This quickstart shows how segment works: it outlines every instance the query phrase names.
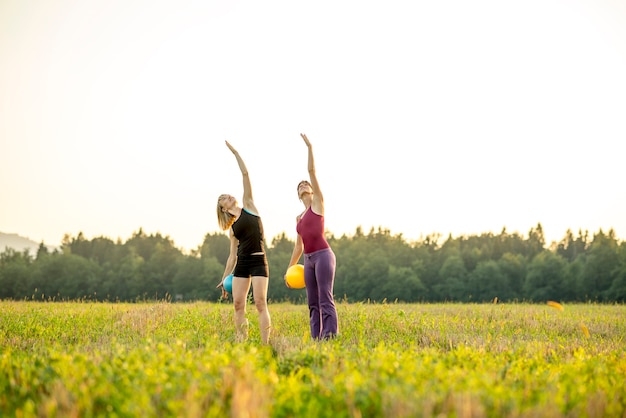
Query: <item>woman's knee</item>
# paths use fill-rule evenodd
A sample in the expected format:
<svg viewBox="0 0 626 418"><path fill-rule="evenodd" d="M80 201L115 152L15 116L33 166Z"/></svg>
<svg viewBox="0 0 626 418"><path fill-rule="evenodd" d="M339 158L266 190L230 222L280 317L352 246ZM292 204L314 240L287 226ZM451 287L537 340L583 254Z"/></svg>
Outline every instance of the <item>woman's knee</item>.
<svg viewBox="0 0 626 418"><path fill-rule="evenodd" d="M235 311L239 312L240 311L244 311L245 313L246 307L246 301L245 299L243 300L237 300L233 303Z"/></svg>
<svg viewBox="0 0 626 418"><path fill-rule="evenodd" d="M267 309L267 303L265 299L260 297L254 299L256 309L260 312L262 312Z"/></svg>

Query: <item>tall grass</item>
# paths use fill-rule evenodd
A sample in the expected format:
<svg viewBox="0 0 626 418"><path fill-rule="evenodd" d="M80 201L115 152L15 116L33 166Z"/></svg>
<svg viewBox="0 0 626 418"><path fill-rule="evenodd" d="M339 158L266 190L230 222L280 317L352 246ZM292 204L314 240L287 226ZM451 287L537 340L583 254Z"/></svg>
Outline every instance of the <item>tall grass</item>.
<svg viewBox="0 0 626 418"><path fill-rule="evenodd" d="M306 305L270 304L273 329L270 345L261 345L255 309L249 309L250 337L246 343L235 344L232 305L211 303L172 304L163 302L130 304L118 303L68 302L47 303L1 301L0 307L0 415L12 417L213 417L422 417L441 416L472 417L626 417L626 307L622 305L570 304L562 310L546 305L518 304L339 304L340 336L327 342L310 341Z"/></svg>

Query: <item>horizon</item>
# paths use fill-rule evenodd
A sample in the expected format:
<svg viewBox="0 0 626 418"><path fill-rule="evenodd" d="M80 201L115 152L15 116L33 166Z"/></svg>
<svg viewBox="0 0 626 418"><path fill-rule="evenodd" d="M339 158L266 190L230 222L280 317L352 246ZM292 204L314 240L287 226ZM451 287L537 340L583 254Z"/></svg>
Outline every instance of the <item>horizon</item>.
<svg viewBox="0 0 626 418"><path fill-rule="evenodd" d="M372 232L377 233L380 231L387 232L393 237L401 236L404 241L409 244L421 242L428 237L438 237L437 244L441 245L449 238L455 239L478 236L488 235L499 236L504 230L507 235L517 235L525 240L529 238L529 232L534 229L539 225L535 225L524 232L507 230L509 228L504 228L497 232L492 231L488 231L472 234L444 234L437 232L426 234L417 238L413 238L407 237L400 232L396 233L388 228L382 226L372 227L367 229L357 226L353 232L337 234L327 228L325 232L338 239L344 237L352 238L356 236L356 230L360 227L364 235L368 235ZM128 241L134 235L141 231L147 236L154 236L159 235L172 241L175 247L179 249L185 253L189 253L198 249L202 246L204 240L192 247L181 246L173 236L162 231L148 231L144 228L139 227L126 237L114 237L103 234L88 236L83 233L84 238L89 241L99 238L109 239L115 243L119 242L124 243ZM587 236L590 242L597 235L601 233L608 235L612 230L615 234L615 239L619 242L624 242L626 239L616 234L614 228L603 229L601 228L595 231L585 230L577 230L569 229L575 238L579 237L580 235ZM37 246L43 243L47 248L60 248L62 245L63 237L56 243L51 243L43 241L37 241L27 236L12 232L0 231L1 235L12 236L32 242ZM289 235L285 232L281 232L271 237L265 236L266 244L271 248L272 241L279 238L284 234L289 240L294 241L295 237ZM548 248L554 244L560 243L566 236L568 230L563 232L561 239L553 240L545 239L545 247ZM203 237L210 234L222 234L228 238L228 233L223 231L211 231L206 233ZM77 238L81 231L74 234L67 234L73 239Z"/></svg>

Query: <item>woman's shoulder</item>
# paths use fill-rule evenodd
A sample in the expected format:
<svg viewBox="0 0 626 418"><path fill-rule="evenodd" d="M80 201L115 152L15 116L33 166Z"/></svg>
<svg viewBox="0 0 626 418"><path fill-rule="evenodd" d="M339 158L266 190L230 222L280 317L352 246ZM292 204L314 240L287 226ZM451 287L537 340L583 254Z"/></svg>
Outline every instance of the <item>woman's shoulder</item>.
<svg viewBox="0 0 626 418"><path fill-rule="evenodd" d="M316 215L320 216L324 216L324 205L322 201L313 201L310 207L311 212L312 212Z"/></svg>
<svg viewBox="0 0 626 418"><path fill-rule="evenodd" d="M297 222L301 222L300 221L305 215L309 209L308 208L306 209L302 212L297 215L296 220Z"/></svg>
<svg viewBox="0 0 626 418"><path fill-rule="evenodd" d="M247 213L248 214L256 217L260 217L260 216L256 211L249 208L244 207L243 209L242 207L242 211Z"/></svg>

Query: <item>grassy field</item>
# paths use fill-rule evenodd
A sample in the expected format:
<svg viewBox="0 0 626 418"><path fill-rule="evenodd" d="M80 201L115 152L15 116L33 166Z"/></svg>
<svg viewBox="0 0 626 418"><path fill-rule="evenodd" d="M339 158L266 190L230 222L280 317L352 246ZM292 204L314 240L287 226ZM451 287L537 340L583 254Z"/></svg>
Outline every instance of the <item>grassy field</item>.
<svg viewBox="0 0 626 418"><path fill-rule="evenodd" d="M17 417L433 417L626 417L626 306L586 304L559 306L523 304L339 304L340 336L331 342L310 341L306 305L270 304L273 325L272 344L261 346L254 307L249 307L250 340L238 345L234 340L231 304L200 303L176 304L154 302L134 304L64 302L50 303L0 301L0 416Z"/></svg>

